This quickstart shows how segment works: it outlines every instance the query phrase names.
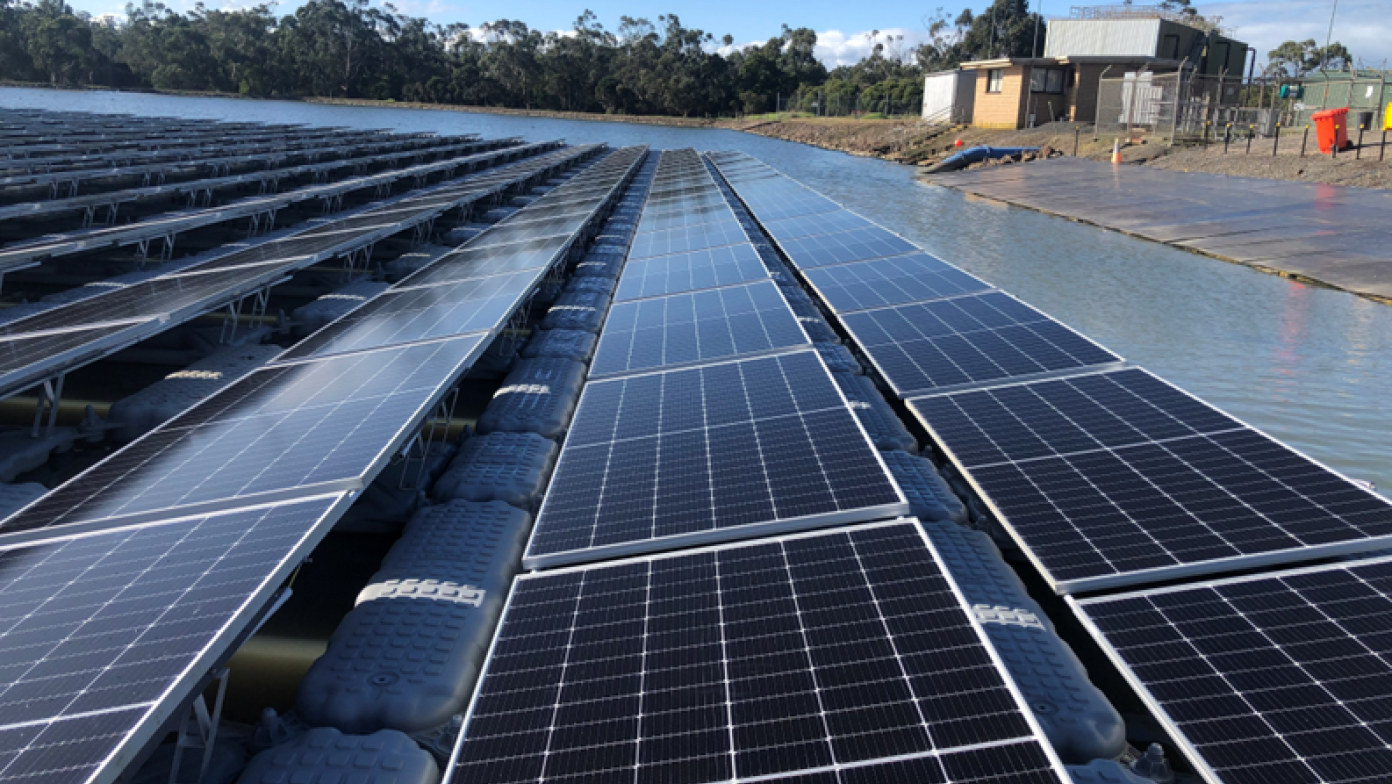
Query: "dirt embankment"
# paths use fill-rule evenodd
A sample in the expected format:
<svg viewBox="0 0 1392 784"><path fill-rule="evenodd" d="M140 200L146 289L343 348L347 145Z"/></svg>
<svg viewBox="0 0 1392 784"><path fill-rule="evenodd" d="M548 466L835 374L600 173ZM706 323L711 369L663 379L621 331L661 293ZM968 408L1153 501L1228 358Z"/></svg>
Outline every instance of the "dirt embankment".
<svg viewBox="0 0 1392 784"><path fill-rule="evenodd" d="M913 122L899 121L808 118L769 122L730 122L727 126L753 133L850 153L918 165L931 164L960 149L981 145L1004 147L1049 147L1058 153L1109 162L1112 154L1112 138L1093 140L1090 129L1084 126L1075 134L1072 126L1006 131L956 127L930 131ZM1233 140L1226 153L1221 143L1204 146L1169 145L1165 140L1139 142L1121 147L1122 162L1180 171L1198 171L1245 177L1316 182L1372 188L1392 188L1392 132L1387 149L1379 162L1381 136L1367 135L1362 151L1342 151L1337 158L1316 153L1313 133L1301 157L1301 135L1287 134L1276 145L1272 139L1254 139L1249 149L1245 140ZM981 165L1012 165L1000 161Z"/></svg>

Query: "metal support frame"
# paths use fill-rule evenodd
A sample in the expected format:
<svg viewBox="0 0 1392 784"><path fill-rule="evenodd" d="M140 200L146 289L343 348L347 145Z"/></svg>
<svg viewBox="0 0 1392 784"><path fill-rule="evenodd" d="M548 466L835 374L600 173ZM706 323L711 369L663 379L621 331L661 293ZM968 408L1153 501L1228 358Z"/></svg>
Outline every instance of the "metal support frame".
<svg viewBox="0 0 1392 784"><path fill-rule="evenodd" d="M172 259L176 234L172 231L157 237L148 237L135 243L137 250L137 269L142 269L149 258L150 243L155 240L161 240L159 261L163 263Z"/></svg>
<svg viewBox="0 0 1392 784"><path fill-rule="evenodd" d="M401 490L416 490L422 488L422 480L430 455L430 447L435 442L437 433L441 436L442 441L448 438L448 427L452 419L458 396L458 386L455 386L437 403L433 415L427 418L415 435L402 448L399 454L404 463L398 485ZM413 475L411 470L413 461L417 463Z"/></svg>
<svg viewBox="0 0 1392 784"><path fill-rule="evenodd" d="M263 233L268 233L274 229L278 208L271 208L263 212L255 213L250 216L247 237L251 238Z"/></svg>
<svg viewBox="0 0 1392 784"><path fill-rule="evenodd" d="M321 197L322 207L322 214L325 215L342 210L343 196L341 192Z"/></svg>
<svg viewBox="0 0 1392 784"><path fill-rule="evenodd" d="M375 248L375 241L343 254L345 260L344 267L344 280L349 283L354 279L360 266L363 273L368 272L368 267Z"/></svg>
<svg viewBox="0 0 1392 784"><path fill-rule="evenodd" d="M213 674L213 682L218 684L213 707L210 713L203 693L195 695L191 708L179 724L168 784L201 784L208 771L212 758L230 673L226 667ZM183 754L187 751L201 751L202 755L197 777L190 781L180 781L180 771Z"/></svg>
<svg viewBox="0 0 1392 784"><path fill-rule="evenodd" d="M63 392L66 372L63 372L54 377L44 380L40 388L31 433L32 438L51 435L55 427L57 415Z"/></svg>
<svg viewBox="0 0 1392 784"><path fill-rule="evenodd" d="M248 321L254 322L264 317L268 304L270 287L266 286L253 292L241 296L226 305L227 317L223 322L220 332L219 343L223 345L230 344L235 338L239 328L244 306L249 299L252 303L251 311L247 317Z"/></svg>
<svg viewBox="0 0 1392 784"><path fill-rule="evenodd" d="M436 217L415 224L412 230L412 245L419 245L428 241L433 236Z"/></svg>

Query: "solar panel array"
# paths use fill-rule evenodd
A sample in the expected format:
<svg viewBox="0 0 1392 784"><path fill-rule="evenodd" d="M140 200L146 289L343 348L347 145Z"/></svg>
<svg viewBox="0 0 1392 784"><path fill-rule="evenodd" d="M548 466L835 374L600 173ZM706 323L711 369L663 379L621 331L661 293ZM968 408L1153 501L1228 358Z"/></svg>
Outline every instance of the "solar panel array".
<svg viewBox="0 0 1392 784"><path fill-rule="evenodd" d="M459 784L567 781L669 782L679 784L757 780L866 784L885 781L1061 784L1066 778L917 524L905 522L762 540L522 576L516 582L453 758L449 780Z"/></svg>
<svg viewBox="0 0 1392 784"><path fill-rule="evenodd" d="M788 531L845 521L874 519L907 511L905 503L777 287L763 270L759 280L617 302L608 314L585 388L523 563L530 567L657 551L683 543L724 541L770 531ZM720 189L694 150L663 152L618 286L646 286L666 258L689 280L719 281L715 270L731 259L747 258L754 249ZM634 255L638 248L653 249L644 239L674 231L673 224L692 230L718 225L739 235L728 254L675 251L668 256Z"/></svg>
<svg viewBox="0 0 1392 784"><path fill-rule="evenodd" d="M1385 782L1392 777L1392 561L1380 558L1070 602L1087 627L1156 714L1162 717L1197 769L1211 784L1267 784L1271 782Z"/></svg>
<svg viewBox="0 0 1392 784"><path fill-rule="evenodd" d="M1138 369L1122 369L1121 358L1012 297L918 251L867 262L828 265L817 239L878 229L848 218L835 218L805 187L740 154L712 154L712 159L880 372L941 447L1058 592L1084 591L1392 545L1392 503ZM804 221L788 214L793 204L821 211ZM809 236L820 222L832 231Z"/></svg>
<svg viewBox="0 0 1392 784"><path fill-rule="evenodd" d="M285 279L299 269L353 250L504 191L543 172L596 153L597 146L562 149L446 184L428 188L353 214L300 229L275 240L233 250L139 284L117 288L109 292L70 303L0 326L0 395L10 394L158 333L223 304ZM532 151L540 152L546 147L540 144ZM119 329L110 328L114 322L121 322Z"/></svg>
<svg viewBox="0 0 1392 784"><path fill-rule="evenodd" d="M773 239L931 435L939 448L1057 592L1072 593L1246 571L1388 547L1392 542L1392 503L1140 369L1121 366L1116 356L1005 294L916 249L871 261L844 261L887 239L869 224L741 153L711 153L710 157ZM1068 601L1083 623L1182 748L1199 774L1212 784L1386 781L1392 774L1392 643L1392 560L1379 558Z"/></svg>
<svg viewBox="0 0 1392 784"><path fill-rule="evenodd" d="M523 563L548 570L517 579L445 779L456 784L563 781L611 781L689 784L759 780L867 784L880 781L1062 783L1063 772L916 523L902 522L760 539L774 534L900 515L908 508L817 352L803 342L783 349L742 344L746 336L724 332L720 360L701 354L703 300L718 323L735 303L768 296L765 313L792 313L766 274L721 279L714 270L734 254L694 254L666 267L630 255L622 280L637 281L612 312ZM711 210L721 192L693 151L666 151L658 162L638 237L711 219L740 225L729 206ZM656 372L630 364L643 331L688 329L686 340L654 340ZM605 357L605 343L624 347L622 363ZM736 322L738 332L756 333L755 322Z"/></svg>
<svg viewBox="0 0 1392 784"><path fill-rule="evenodd" d="M509 314L483 307L498 322L460 335L448 332L454 312L439 317L428 334L400 331L349 332L351 343L317 342L311 356L283 358L247 375L0 523L0 581L6 600L0 616L0 780L67 779L110 783L251 625L281 583L465 372ZM611 154L547 195L559 199L582 189L601 194L586 220L578 218L570 233L581 238L634 173L646 150L631 147Z"/></svg>

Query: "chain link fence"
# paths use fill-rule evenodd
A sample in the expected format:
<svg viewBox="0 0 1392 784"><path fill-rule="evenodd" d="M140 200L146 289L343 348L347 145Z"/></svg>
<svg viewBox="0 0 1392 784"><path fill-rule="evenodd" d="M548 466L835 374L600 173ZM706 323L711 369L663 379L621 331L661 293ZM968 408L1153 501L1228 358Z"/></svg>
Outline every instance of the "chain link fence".
<svg viewBox="0 0 1392 784"><path fill-rule="evenodd" d="M1244 80L1233 76L1205 76L1192 73L1130 73L1099 80L1095 135L1124 137L1147 136L1173 142L1211 142L1230 135L1272 137L1279 128L1302 128L1311 123L1311 114L1330 108L1350 107L1350 130L1362 125L1367 131L1381 131L1386 106L1392 101L1392 80L1387 72L1324 72L1298 80L1285 78Z"/></svg>

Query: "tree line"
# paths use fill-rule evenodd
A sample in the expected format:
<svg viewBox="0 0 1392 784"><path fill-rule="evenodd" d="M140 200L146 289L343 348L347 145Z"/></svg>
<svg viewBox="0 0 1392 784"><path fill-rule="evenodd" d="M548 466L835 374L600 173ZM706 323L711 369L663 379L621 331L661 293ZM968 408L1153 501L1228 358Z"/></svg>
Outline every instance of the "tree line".
<svg viewBox="0 0 1392 784"><path fill-rule="evenodd" d="M225 12L200 5L183 14L152 0L127 5L125 20L94 19L59 0L0 0L0 78L17 82L229 92L256 97L338 97L636 115L709 116L762 113L787 108L815 111L830 95L870 112L889 107L912 113L921 102L922 74L986 56L1028 56L1043 49L1043 23L1024 0L997 0L978 17L966 12L950 21L938 11L929 43L909 48L901 37L869 33L870 54L855 64L828 69L816 58L817 35L812 29L787 27L763 44L736 49L732 38L685 26L675 14L659 15L656 20L623 16L616 30L606 30L587 9L566 32L542 32L516 20L498 20L472 28L464 24L441 25L362 0L309 0L290 14L277 17L269 4Z"/></svg>

